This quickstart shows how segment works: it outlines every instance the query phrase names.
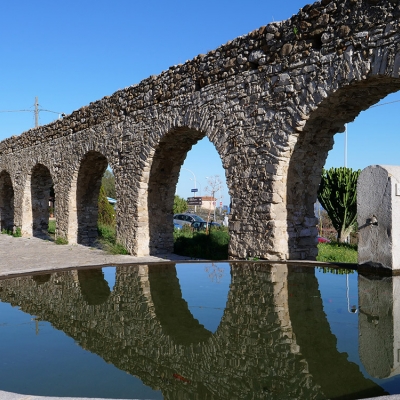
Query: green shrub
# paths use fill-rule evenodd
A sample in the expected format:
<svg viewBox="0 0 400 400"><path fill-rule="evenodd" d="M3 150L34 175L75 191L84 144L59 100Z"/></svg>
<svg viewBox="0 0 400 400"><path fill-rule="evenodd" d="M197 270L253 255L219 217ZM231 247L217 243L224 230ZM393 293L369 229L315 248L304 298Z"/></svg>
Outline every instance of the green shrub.
<svg viewBox="0 0 400 400"><path fill-rule="evenodd" d="M101 186L99 195L98 204L98 223L105 225L114 226L115 226L116 221L115 220L115 211L113 207L108 201L107 197L106 192L103 186Z"/></svg>
<svg viewBox="0 0 400 400"><path fill-rule="evenodd" d="M174 229L174 253L176 254L194 258L200 258L216 260L226 260L228 257L229 231L224 227L211 229L208 236L205 231L194 231L189 227L184 226L184 228L180 230Z"/></svg>
<svg viewBox="0 0 400 400"><path fill-rule="evenodd" d="M185 199L175 194L174 199L173 212L174 214L186 212L188 207L187 202Z"/></svg>

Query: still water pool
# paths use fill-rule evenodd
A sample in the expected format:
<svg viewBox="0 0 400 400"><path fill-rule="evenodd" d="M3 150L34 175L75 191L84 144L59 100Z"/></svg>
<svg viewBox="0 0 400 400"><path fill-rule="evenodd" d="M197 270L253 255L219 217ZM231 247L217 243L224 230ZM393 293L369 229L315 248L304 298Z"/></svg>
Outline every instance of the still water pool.
<svg viewBox="0 0 400 400"><path fill-rule="evenodd" d="M42 396L97 397L177 400L182 399L354 399L400 393L400 277L362 276L358 272L262 263L195 263L191 264L160 264L84 269L0 280L0 390Z"/></svg>

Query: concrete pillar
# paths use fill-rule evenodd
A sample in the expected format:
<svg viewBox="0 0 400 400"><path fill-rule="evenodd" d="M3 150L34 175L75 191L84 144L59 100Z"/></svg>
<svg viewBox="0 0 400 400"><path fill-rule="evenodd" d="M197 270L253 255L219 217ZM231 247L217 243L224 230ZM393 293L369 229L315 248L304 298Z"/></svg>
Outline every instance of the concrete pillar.
<svg viewBox="0 0 400 400"><path fill-rule="evenodd" d="M393 270L400 270L400 166L387 166L375 165L365 168L360 174L357 185L357 207L359 235L358 252L358 264L368 264Z"/></svg>

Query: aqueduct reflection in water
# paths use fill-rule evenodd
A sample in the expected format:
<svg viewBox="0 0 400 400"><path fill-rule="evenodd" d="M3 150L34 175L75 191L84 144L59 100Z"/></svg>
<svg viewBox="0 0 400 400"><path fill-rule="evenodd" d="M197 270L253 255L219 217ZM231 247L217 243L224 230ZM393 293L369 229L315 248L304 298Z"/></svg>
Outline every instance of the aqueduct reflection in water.
<svg viewBox="0 0 400 400"><path fill-rule="evenodd" d="M247 265L231 263L231 282L226 307L216 333L210 332L193 317L183 296L174 264L117 267L114 287L110 289L101 269L74 270L51 274L22 277L0 281L0 299L44 320L71 337L83 348L100 356L120 369L138 377L148 386L161 390L165 399L191 398L195 399L236 398L265 398L266 394L272 398L335 398L350 394L350 398L383 395L385 391L371 380L364 377L357 364L348 361L347 354L339 352L324 311L316 277L313 269L280 265L257 264ZM398 295L398 277L371 279L359 275L359 302L360 358L372 377L387 377L399 373L399 330ZM183 379L173 379L177 374Z"/></svg>

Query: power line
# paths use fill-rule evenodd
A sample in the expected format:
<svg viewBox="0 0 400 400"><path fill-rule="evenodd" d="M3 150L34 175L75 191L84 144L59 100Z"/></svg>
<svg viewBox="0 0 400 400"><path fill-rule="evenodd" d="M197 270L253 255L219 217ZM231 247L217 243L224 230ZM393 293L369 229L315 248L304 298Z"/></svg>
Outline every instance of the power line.
<svg viewBox="0 0 400 400"><path fill-rule="evenodd" d="M35 127L39 127L39 113L42 112L48 112L57 114L62 117L65 116L65 113L41 108L37 108L39 107L38 101L38 97L35 97L35 103L34 105L35 109L33 110L29 109L13 110L0 110L0 113L4 113L23 112L33 112L35 115ZM368 107L371 108L378 107L395 103L400 102L400 100L395 100L393 101L375 105Z"/></svg>
<svg viewBox="0 0 400 400"><path fill-rule="evenodd" d="M369 108L377 107L390 104L398 102L400 102L400 100L395 100L393 101L380 104L377 104L370 107Z"/></svg>
<svg viewBox="0 0 400 400"><path fill-rule="evenodd" d="M38 97L35 97L34 110L29 109L13 110L0 110L0 113L15 112L33 112L35 115L35 127L39 127L39 113L45 111L43 112L48 112L57 114L62 117L66 115L64 114L66 113L53 111L47 109L39 108Z"/></svg>

